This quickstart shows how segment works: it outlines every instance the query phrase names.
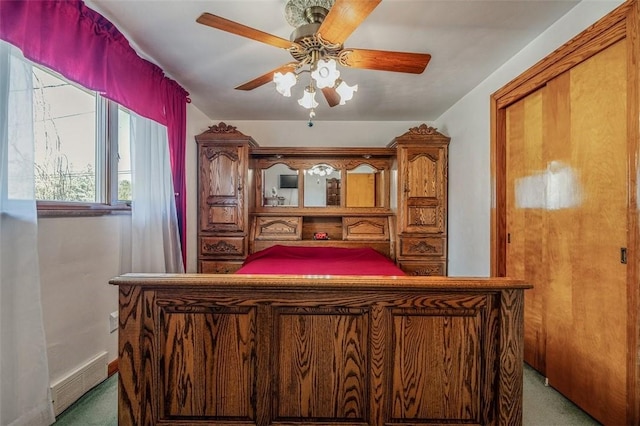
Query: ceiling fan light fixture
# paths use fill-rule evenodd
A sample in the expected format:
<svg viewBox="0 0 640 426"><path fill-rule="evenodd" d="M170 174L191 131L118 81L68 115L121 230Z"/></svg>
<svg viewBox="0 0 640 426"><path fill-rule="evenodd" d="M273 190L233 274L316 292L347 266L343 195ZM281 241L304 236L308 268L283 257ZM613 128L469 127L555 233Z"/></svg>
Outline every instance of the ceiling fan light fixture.
<svg viewBox="0 0 640 426"><path fill-rule="evenodd" d="M319 104L316 102L315 97L316 92L314 88L309 85L305 90L302 98L298 100L299 105L307 109L311 109L316 108Z"/></svg>
<svg viewBox="0 0 640 426"><path fill-rule="evenodd" d="M276 72L273 77L273 82L275 83L277 92L286 97L291 97L291 88L296 84L297 80L297 76L292 72L288 72L284 74Z"/></svg>
<svg viewBox="0 0 640 426"><path fill-rule="evenodd" d="M321 89L329 87L334 87L335 84L340 75L340 71L336 68L336 61L333 59L321 59L316 63L315 68L311 73L311 76L316 82L317 87Z"/></svg>
<svg viewBox="0 0 640 426"><path fill-rule="evenodd" d="M317 164L313 166L308 170L305 171L306 174L311 175L315 175L320 176L322 177L327 176L334 172L335 170L332 166L327 164L321 163L322 164Z"/></svg>
<svg viewBox="0 0 640 426"><path fill-rule="evenodd" d="M335 90L340 96L340 100L339 105L345 105L347 101L351 100L354 94L358 89L358 85L356 84L352 86L347 85L343 80L339 80L339 84L337 86Z"/></svg>
<svg viewBox="0 0 640 426"><path fill-rule="evenodd" d="M431 54L363 49L345 49L343 44L347 39L381 2L381 0L285 0L285 15L287 20L295 29L292 33L289 40L206 12L202 13L196 22L213 28L287 50L294 60L279 67L235 88L239 90L252 90L274 80L277 92L289 98L299 75L304 72L310 72L310 82L298 104L309 110L309 127L313 126L312 120L315 115L314 108L319 105L315 100L316 87L320 89L329 107L343 105L352 98L358 89L357 85L349 86L340 79L340 72L335 65L339 64L344 67L415 74L422 74L431 58Z"/></svg>

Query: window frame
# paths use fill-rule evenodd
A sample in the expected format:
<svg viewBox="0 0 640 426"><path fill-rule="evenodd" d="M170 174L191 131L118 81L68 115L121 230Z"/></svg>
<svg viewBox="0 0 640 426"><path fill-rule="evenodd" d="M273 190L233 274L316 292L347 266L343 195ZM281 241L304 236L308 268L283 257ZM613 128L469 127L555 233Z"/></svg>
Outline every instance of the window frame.
<svg viewBox="0 0 640 426"><path fill-rule="evenodd" d="M65 81L81 90L86 90L96 95L96 136L95 140L96 146L95 170L96 176L96 198L103 201L87 202L47 200L35 200L39 217L72 216L97 216L120 212L126 213L131 211L131 202L118 200L118 111L120 107L129 113L128 109L111 100L104 97L99 93L86 88L79 84L68 79L56 72L32 61L32 65Z"/></svg>

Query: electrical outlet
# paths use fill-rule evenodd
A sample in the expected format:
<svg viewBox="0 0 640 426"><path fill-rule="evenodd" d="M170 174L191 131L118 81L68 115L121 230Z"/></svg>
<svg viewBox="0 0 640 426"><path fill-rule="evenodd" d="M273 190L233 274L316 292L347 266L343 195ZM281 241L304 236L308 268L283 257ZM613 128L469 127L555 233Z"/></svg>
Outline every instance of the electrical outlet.
<svg viewBox="0 0 640 426"><path fill-rule="evenodd" d="M118 311L115 311L109 314L109 327L110 333L112 333L118 329L118 320L119 316Z"/></svg>

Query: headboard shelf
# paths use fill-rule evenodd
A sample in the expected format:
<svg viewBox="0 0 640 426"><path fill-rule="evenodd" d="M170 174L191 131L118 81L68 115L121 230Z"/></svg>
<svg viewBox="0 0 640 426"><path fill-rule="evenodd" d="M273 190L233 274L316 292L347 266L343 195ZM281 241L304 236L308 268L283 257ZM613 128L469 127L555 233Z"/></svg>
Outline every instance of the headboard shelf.
<svg viewBox="0 0 640 426"><path fill-rule="evenodd" d="M269 206L257 207L249 216L261 215L262 216L280 216L285 215L322 217L323 216L342 216L346 217L353 216L394 216L395 214L392 210L384 208L368 208L365 210L358 208L348 208L312 207L300 208Z"/></svg>

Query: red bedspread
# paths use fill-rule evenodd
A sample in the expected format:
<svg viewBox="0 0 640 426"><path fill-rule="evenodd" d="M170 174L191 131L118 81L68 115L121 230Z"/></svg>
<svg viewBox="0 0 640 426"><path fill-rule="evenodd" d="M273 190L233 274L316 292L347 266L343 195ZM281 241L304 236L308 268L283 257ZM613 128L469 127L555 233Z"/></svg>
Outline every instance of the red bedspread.
<svg viewBox="0 0 640 426"><path fill-rule="evenodd" d="M389 258L371 248L306 247L300 247L276 245L253 254L248 257L240 269L235 273L244 274L276 274L299 275L376 275L393 276L406 275Z"/></svg>

